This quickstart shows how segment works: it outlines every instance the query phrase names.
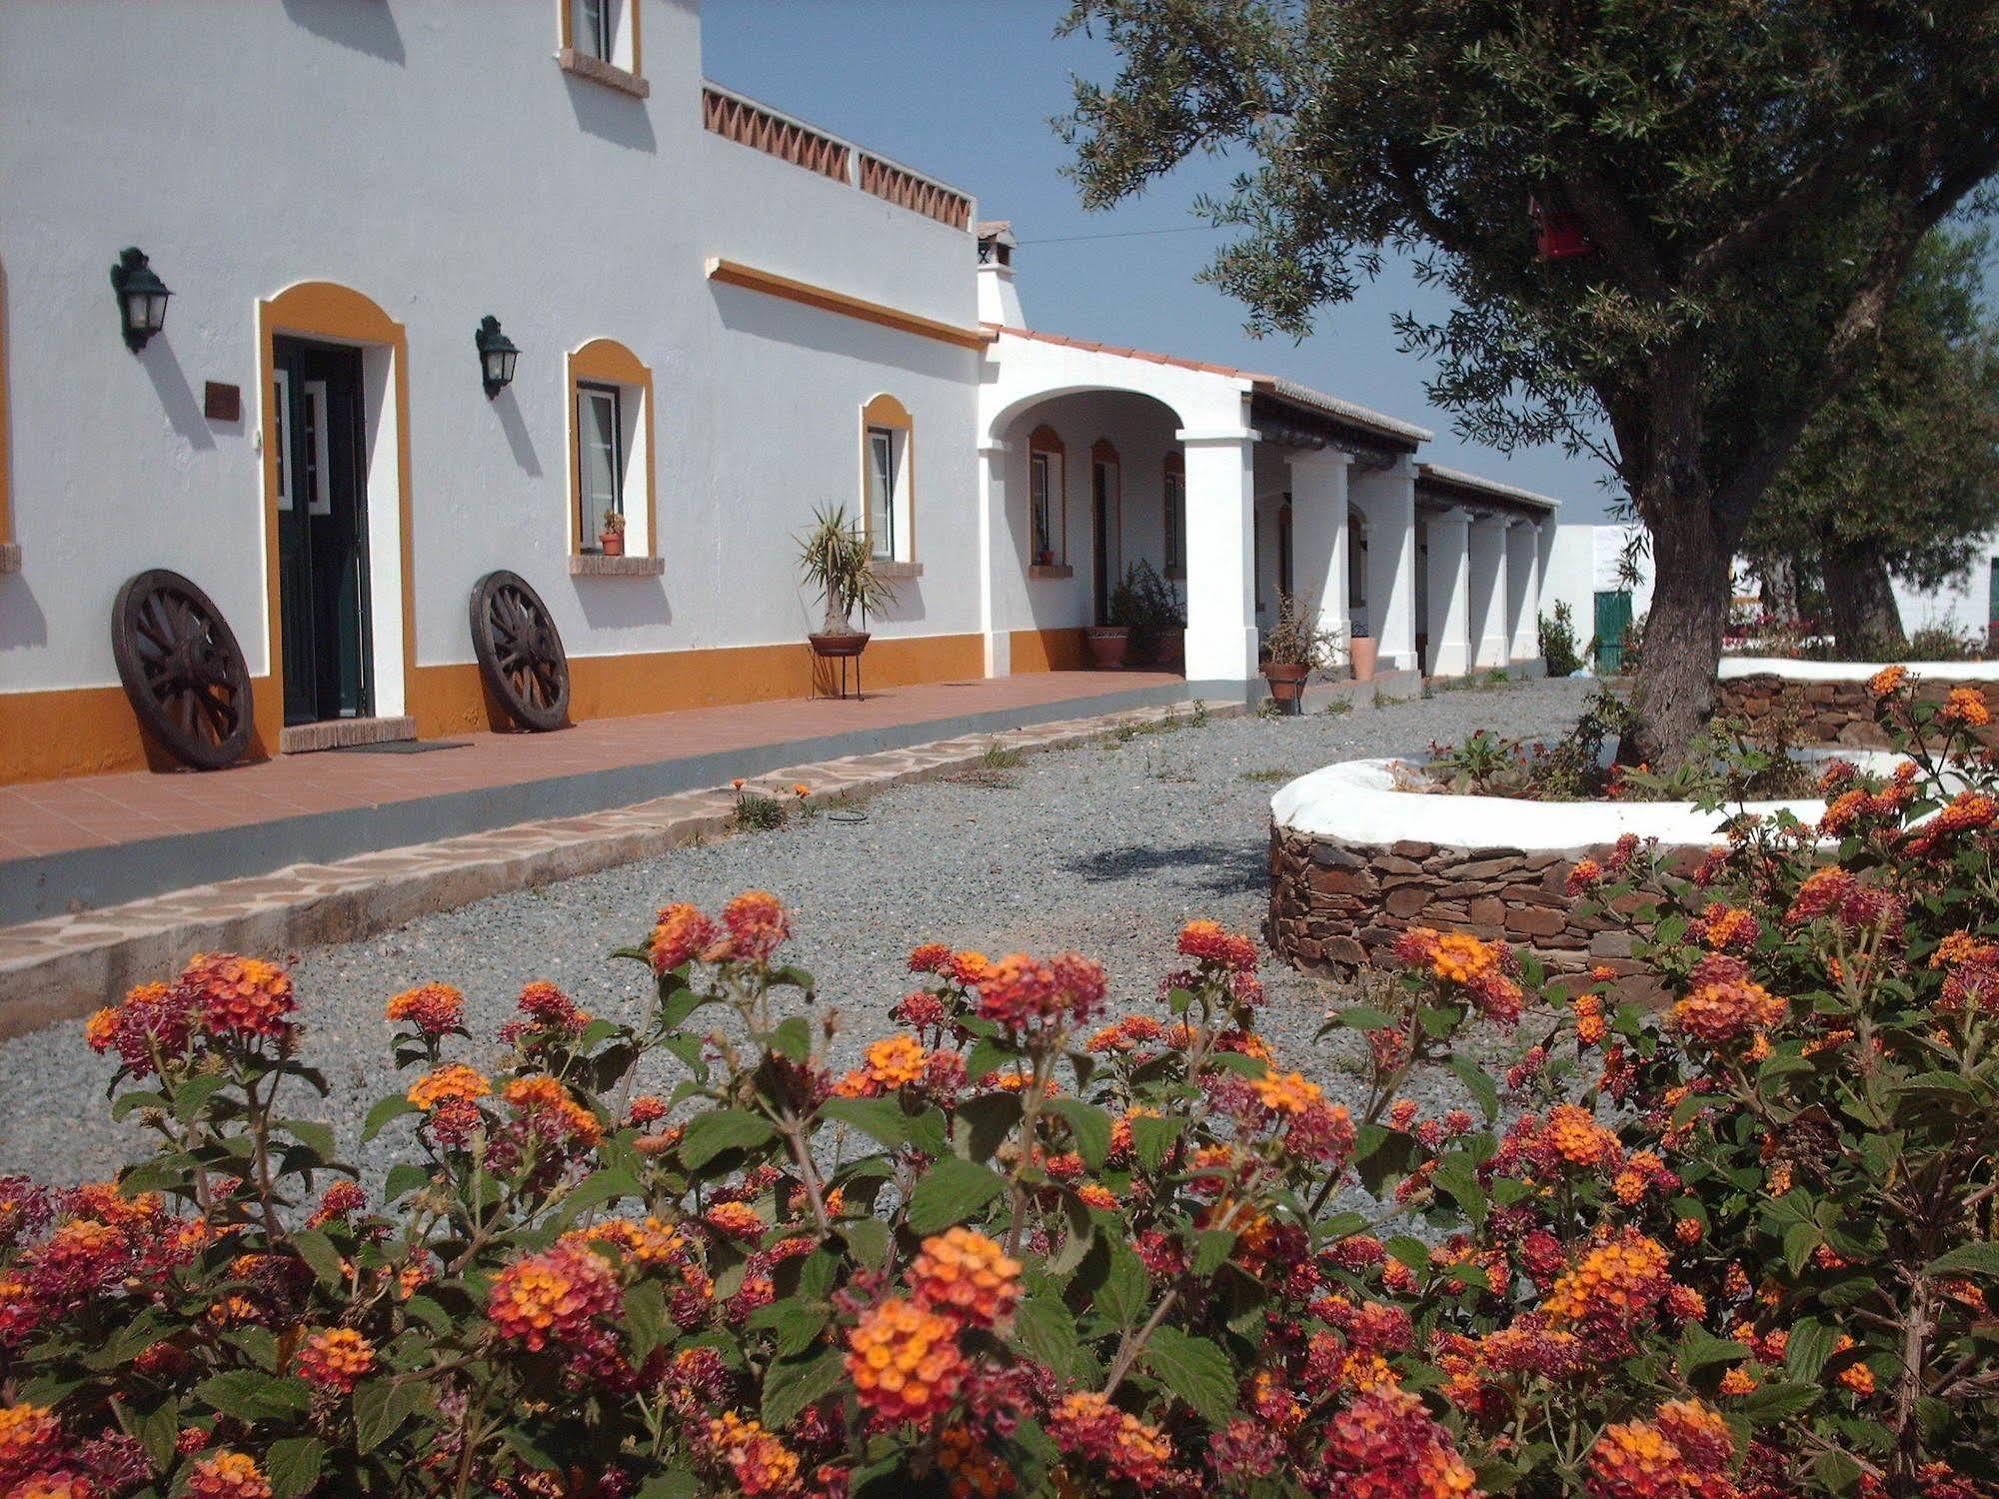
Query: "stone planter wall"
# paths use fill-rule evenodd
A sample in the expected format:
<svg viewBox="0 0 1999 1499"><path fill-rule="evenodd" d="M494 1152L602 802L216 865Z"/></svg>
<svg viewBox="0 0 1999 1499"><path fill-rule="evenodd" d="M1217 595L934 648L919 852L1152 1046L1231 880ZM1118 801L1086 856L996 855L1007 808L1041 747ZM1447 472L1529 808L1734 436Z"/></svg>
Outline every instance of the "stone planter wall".
<svg viewBox="0 0 1999 1499"><path fill-rule="evenodd" d="M1761 726L1788 713L1800 720L1800 742L1865 749L1888 749L1889 741L1875 722L1874 701L1866 679L1800 679L1771 671L1723 678L1719 685L1718 712ZM1912 663L1909 673L1916 678L1919 701L1941 702L1952 688L1968 685L1979 690L1996 721L1978 734L1985 743L1999 746L1999 679L1926 676L1924 666Z"/></svg>
<svg viewBox="0 0 1999 1499"><path fill-rule="evenodd" d="M1361 966L1387 966L1391 947L1409 926L1469 932L1531 950L1555 973L1583 973L1600 963L1625 976L1636 972L1629 933L1606 917L1585 917L1563 887L1575 863L1583 857L1606 858L1614 845L1556 851L1495 847L1467 848L1407 840L1375 845L1297 832L1273 823L1270 847L1271 894L1267 938L1273 951L1302 970L1344 976ZM1636 893L1619 903L1625 911L1645 903ZM1698 861L1700 850L1685 850L1686 869Z"/></svg>

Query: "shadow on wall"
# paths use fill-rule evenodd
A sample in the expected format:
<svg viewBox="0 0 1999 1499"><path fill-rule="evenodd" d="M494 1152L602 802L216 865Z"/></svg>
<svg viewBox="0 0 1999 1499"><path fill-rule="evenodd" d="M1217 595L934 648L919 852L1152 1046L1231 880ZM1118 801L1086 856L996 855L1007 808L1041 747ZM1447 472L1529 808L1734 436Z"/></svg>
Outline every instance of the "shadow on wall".
<svg viewBox="0 0 1999 1499"><path fill-rule="evenodd" d="M723 326L733 332L840 357L845 360L900 368L916 374L954 381L964 381L982 357L980 351L919 337L741 287L708 282Z"/></svg>
<svg viewBox="0 0 1999 1499"><path fill-rule="evenodd" d="M48 642L47 620L40 608L26 574L0 575L0 654L10 650L45 646ZM107 601L104 613L108 621L111 607Z"/></svg>
<svg viewBox="0 0 1999 1499"><path fill-rule="evenodd" d="M671 624L673 615L663 579L649 579L574 577L573 581L586 622L592 630L655 627Z"/></svg>
<svg viewBox="0 0 1999 1499"><path fill-rule="evenodd" d="M159 397L164 412L175 430L196 450L212 449L217 445L201 406L184 375L167 335L163 332L154 337L138 356Z"/></svg>
<svg viewBox="0 0 1999 1499"><path fill-rule="evenodd" d="M892 601L873 616L884 622L893 623L922 620L928 616L923 597L921 580L915 579L897 579L891 585L894 591Z"/></svg>
<svg viewBox="0 0 1999 1499"><path fill-rule="evenodd" d="M614 144L649 153L657 151L657 141L645 100L566 73L564 78L573 112L580 128Z"/></svg>
<svg viewBox="0 0 1999 1499"><path fill-rule="evenodd" d="M517 464L528 477L540 477L542 471L536 450L521 413L512 388L502 389L493 399L491 405L504 431Z"/></svg>
<svg viewBox="0 0 1999 1499"><path fill-rule="evenodd" d="M397 65L403 65L406 59L404 46L389 3L354 4L351 0L282 0L288 18L319 37Z"/></svg>

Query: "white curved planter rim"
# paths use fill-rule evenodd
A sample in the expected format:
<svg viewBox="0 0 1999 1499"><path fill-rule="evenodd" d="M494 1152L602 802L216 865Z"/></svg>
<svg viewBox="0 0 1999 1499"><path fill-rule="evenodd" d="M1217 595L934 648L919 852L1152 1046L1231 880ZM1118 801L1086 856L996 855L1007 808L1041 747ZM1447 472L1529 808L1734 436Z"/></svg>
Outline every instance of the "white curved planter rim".
<svg viewBox="0 0 1999 1499"><path fill-rule="evenodd" d="M1719 678L1726 680L1768 674L1788 680L1809 682L1866 681L1885 668L1886 663L1815 661L1765 657L1724 657L1719 664ZM1999 661L1901 662L1912 678L1947 680L1999 680Z"/></svg>
<svg viewBox="0 0 1999 1499"><path fill-rule="evenodd" d="M1707 847L1717 844L1723 812L1702 812L1693 803L1539 802L1499 797L1422 793L1396 789L1395 768L1413 767L1407 758L1378 758L1339 763L1305 775L1283 786L1270 800L1274 823L1299 834L1383 846L1401 839L1469 849L1499 847L1532 851L1569 850L1614 843L1627 832L1665 845ZM1788 808L1801 822L1815 823L1825 812L1823 799L1748 803L1748 811L1769 814ZM1844 758L1869 771L1891 770L1901 757L1887 752L1808 753L1808 758Z"/></svg>

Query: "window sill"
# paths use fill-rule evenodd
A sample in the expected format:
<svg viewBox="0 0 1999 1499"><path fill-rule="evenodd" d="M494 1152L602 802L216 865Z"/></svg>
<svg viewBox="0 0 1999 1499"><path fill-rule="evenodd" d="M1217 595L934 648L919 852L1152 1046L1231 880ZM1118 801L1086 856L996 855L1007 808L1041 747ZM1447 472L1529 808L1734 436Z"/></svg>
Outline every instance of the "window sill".
<svg viewBox="0 0 1999 1499"><path fill-rule="evenodd" d="M569 572L572 577L656 577L664 574L664 557L627 555L607 556L599 553L573 554L569 559Z"/></svg>
<svg viewBox="0 0 1999 1499"><path fill-rule="evenodd" d="M1035 580L1051 580L1068 579L1074 577L1074 567L1069 565L1048 565L1034 564L1027 569L1029 578Z"/></svg>
<svg viewBox="0 0 1999 1499"><path fill-rule="evenodd" d="M873 571L877 577L890 581L910 580L922 577L924 572L923 564L917 562L895 561L878 561L873 562Z"/></svg>
<svg viewBox="0 0 1999 1499"><path fill-rule="evenodd" d="M0 575L20 572L22 567L22 550L19 543L0 543Z"/></svg>
<svg viewBox="0 0 1999 1499"><path fill-rule="evenodd" d="M640 99L649 98L650 84L645 78L570 47L564 47L556 55L557 64L563 72L591 81Z"/></svg>

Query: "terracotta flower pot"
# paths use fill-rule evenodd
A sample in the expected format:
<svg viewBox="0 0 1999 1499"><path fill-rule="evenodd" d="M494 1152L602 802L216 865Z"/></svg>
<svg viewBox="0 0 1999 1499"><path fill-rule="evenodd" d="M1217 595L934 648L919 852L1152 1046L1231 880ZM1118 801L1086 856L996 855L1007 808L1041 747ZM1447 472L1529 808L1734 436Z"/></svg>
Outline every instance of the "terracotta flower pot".
<svg viewBox="0 0 1999 1499"><path fill-rule="evenodd" d="M808 633L808 640L814 653L819 657L832 659L857 657L861 655L871 636L870 632L856 631L836 634Z"/></svg>
<svg viewBox="0 0 1999 1499"><path fill-rule="evenodd" d="M1085 630L1086 643L1096 668L1101 670L1118 669L1123 665L1129 644L1129 629L1125 627L1092 627Z"/></svg>
<svg viewBox="0 0 1999 1499"><path fill-rule="evenodd" d="M1350 649L1353 679L1358 682L1371 681L1375 676L1377 657L1377 641L1372 637L1356 635L1350 639Z"/></svg>
<svg viewBox="0 0 1999 1499"><path fill-rule="evenodd" d="M607 556L622 556L624 552L624 536L622 532L605 531L600 536L600 545L603 554Z"/></svg>
<svg viewBox="0 0 1999 1499"><path fill-rule="evenodd" d="M1261 667L1273 700L1290 711L1297 712L1310 671L1307 666L1290 663L1268 662Z"/></svg>

